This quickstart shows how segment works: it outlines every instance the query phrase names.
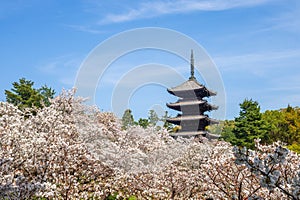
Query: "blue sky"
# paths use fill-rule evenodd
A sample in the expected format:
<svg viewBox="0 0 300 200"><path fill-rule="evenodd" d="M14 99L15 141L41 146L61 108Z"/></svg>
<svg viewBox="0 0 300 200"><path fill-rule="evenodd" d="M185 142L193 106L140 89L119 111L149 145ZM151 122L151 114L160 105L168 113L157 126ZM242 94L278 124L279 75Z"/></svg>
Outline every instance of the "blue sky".
<svg viewBox="0 0 300 200"><path fill-rule="evenodd" d="M300 2L296 0L183 0L164 1L160 0L146 1L119 0L105 1L88 0L84 1L34 0L3 0L0 7L0 47L1 69L0 100L5 101L4 89L11 89L11 83L23 77L34 81L37 88L44 84L52 87L59 93L63 88L68 89L73 87L77 73L83 61L96 46L110 37L127 30L146 27L160 27L174 30L184 34L198 42L204 48L216 65L222 77L226 93L226 118L231 119L237 116L239 111L239 104L246 98L251 98L258 101L263 111L269 109L278 109L289 105L300 106L300 37ZM120 79L138 66L154 63L171 66L185 78L189 78L189 63L175 55L161 51L148 49L129 53L121 57L112 64L99 82L96 94L96 103L99 108L105 111L110 111L114 88ZM166 88L159 84L154 83L141 86L133 92L130 99L124 99L132 110L135 118L146 117L148 110L152 108L167 109L164 103L177 100L166 92ZM174 76L174 84L182 82ZM202 82L201 76L197 73L197 79ZM195 54L195 62L201 62Z"/></svg>

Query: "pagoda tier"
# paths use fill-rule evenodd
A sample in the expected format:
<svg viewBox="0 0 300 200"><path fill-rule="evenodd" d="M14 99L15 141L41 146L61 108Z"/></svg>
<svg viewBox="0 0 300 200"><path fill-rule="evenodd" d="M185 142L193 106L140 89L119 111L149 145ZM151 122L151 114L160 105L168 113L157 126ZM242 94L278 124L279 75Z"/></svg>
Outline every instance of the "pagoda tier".
<svg viewBox="0 0 300 200"><path fill-rule="evenodd" d="M171 123L178 125L194 125L198 124L200 125L204 124L206 125L213 124L217 124L218 122L217 120L209 118L207 115L180 115L180 114L176 117L172 118L168 118L167 120L170 124Z"/></svg>
<svg viewBox="0 0 300 200"><path fill-rule="evenodd" d="M205 130L205 127L211 124L217 124L218 122L219 121L210 118L205 115L197 115L189 116L179 115L179 116L172 118L168 118L167 121L176 125L180 125L181 127L181 128L180 132L186 135L185 131L186 132L194 132L193 134L203 135Z"/></svg>
<svg viewBox="0 0 300 200"><path fill-rule="evenodd" d="M169 93L179 97L186 98L199 98L214 96L216 95L216 92L211 91L206 88L206 87L199 83L198 83L194 77L191 77L189 80L173 88L167 89L167 90Z"/></svg>
<svg viewBox="0 0 300 200"><path fill-rule="evenodd" d="M219 107L209 104L206 100L203 100L204 97L216 96L216 92L210 91L203 85L197 82L196 78L194 76L194 64L193 51L191 57L191 75L189 79L183 83L178 86L168 89L169 93L179 97L178 101L174 103L167 103L167 106L172 109L183 112L175 117L166 119L167 122L172 123L176 125L180 125L181 127L180 131L175 133L171 133L170 135L175 136L182 136L184 137L201 135L208 138L215 138L219 136L212 135L206 130L206 126L213 124L217 124L218 121L210 118L204 113L207 111L215 110Z"/></svg>
<svg viewBox="0 0 300 200"><path fill-rule="evenodd" d="M191 99L183 100L185 99L181 99L174 103L167 103L167 106L172 109L179 111L185 112L186 114L191 113L193 113L192 114L196 112L197 113L202 114L206 111L217 110L218 108L218 106L212 105L208 103L207 102L206 100L196 99Z"/></svg>

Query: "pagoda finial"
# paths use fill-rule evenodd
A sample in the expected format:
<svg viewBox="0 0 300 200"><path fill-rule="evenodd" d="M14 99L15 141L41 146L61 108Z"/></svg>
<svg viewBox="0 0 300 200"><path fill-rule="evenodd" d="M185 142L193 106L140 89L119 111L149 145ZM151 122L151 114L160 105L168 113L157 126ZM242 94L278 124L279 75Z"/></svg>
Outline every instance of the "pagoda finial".
<svg viewBox="0 0 300 200"><path fill-rule="evenodd" d="M191 50L191 58L190 62L191 66L191 75L189 79L195 79L194 74L194 61L193 50Z"/></svg>

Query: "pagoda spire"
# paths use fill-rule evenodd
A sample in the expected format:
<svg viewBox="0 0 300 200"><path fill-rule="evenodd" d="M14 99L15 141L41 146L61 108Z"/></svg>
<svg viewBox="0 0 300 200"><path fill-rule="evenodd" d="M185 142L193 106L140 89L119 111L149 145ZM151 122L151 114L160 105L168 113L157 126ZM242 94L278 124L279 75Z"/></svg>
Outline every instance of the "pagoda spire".
<svg viewBox="0 0 300 200"><path fill-rule="evenodd" d="M190 62L191 66L191 75L189 79L191 79L189 80L195 79L194 72L194 61L193 50L191 50L191 58Z"/></svg>

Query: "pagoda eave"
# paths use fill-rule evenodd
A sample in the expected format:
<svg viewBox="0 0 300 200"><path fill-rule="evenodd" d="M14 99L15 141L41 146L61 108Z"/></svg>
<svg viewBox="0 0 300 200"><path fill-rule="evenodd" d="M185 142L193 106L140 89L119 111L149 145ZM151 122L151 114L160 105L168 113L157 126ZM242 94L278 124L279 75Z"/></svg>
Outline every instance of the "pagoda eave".
<svg viewBox="0 0 300 200"><path fill-rule="evenodd" d="M186 116L180 116L172 118L167 118L168 123L169 122L186 121L192 121L196 120L209 119L207 116L201 115L190 115Z"/></svg>
<svg viewBox="0 0 300 200"><path fill-rule="evenodd" d="M209 89L209 92L210 96L216 96L217 94L218 93L214 91L210 91Z"/></svg>
<svg viewBox="0 0 300 200"><path fill-rule="evenodd" d="M211 105L211 110L217 110L219 107L220 106Z"/></svg>
<svg viewBox="0 0 300 200"><path fill-rule="evenodd" d="M191 101L179 101L175 103L167 103L167 106L175 107L178 106L189 106L193 105L191 106L203 104L207 102L208 101L200 100L193 100Z"/></svg>
<svg viewBox="0 0 300 200"><path fill-rule="evenodd" d="M205 87L205 91L204 89L186 90L183 90L175 91L171 89L168 89L168 92L173 95L176 96L183 98L195 98L199 97L204 98L202 97L216 96L217 94L216 92L208 90Z"/></svg>
<svg viewBox="0 0 300 200"><path fill-rule="evenodd" d="M205 120L209 122L209 124L219 124L219 121L208 117L204 115L189 115L187 116L180 116L172 118L167 118L166 121L173 124L180 125L182 122L187 121L198 121Z"/></svg>
<svg viewBox="0 0 300 200"><path fill-rule="evenodd" d="M215 119L209 118L210 122L211 125L215 124L219 124L220 122L219 121Z"/></svg>
<svg viewBox="0 0 300 200"><path fill-rule="evenodd" d="M208 105L206 106L204 111L218 110L218 106L212 105L208 103L204 100L196 100L194 101L179 101L175 103L168 103L166 104L167 106L168 107L175 110L180 111L185 110L183 109L189 107L193 106L195 108L202 106L204 104Z"/></svg>

